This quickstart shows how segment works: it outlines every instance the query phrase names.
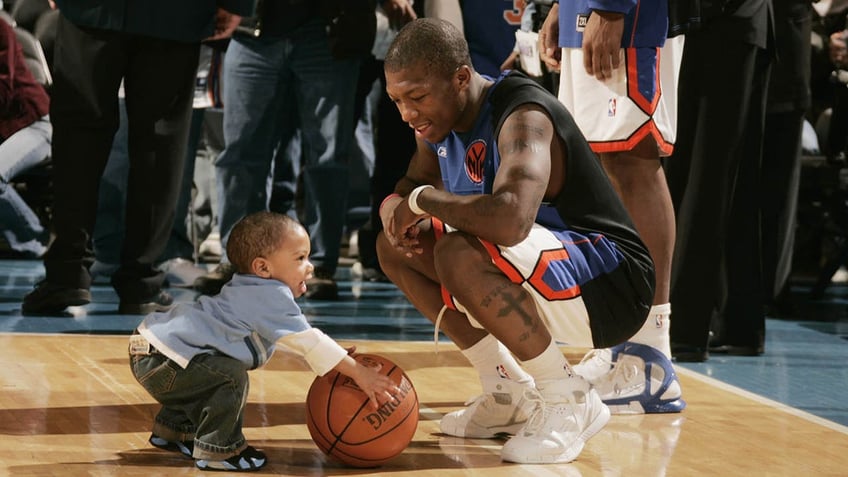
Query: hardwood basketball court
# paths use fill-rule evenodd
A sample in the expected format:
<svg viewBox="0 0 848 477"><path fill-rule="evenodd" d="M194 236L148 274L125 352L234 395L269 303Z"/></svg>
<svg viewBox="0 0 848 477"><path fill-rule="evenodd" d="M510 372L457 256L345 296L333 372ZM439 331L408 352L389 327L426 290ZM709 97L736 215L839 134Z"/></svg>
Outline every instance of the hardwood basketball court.
<svg viewBox="0 0 848 477"><path fill-rule="evenodd" d="M453 438L439 434L438 421L441 415L457 408L481 391L474 372L452 344L441 343L437 354L431 342L339 340L345 346L356 345L359 352L378 353L398 363L412 379L420 398L420 423L412 443L403 454L379 469L348 469L328 461L312 442L304 420L304 400L313 376L302 360L291 352L278 352L265 368L251 372L251 387L245 420L245 432L249 443L268 454L269 464L254 475L289 475L294 476L349 475L458 476L462 475L511 476L731 476L740 475L831 476L848 475L848 428L763 398L678 367L688 408L678 415L613 416L607 427L591 439L577 461L570 464L532 466L502 463L498 453L503 441ZM130 375L127 354L127 335L34 334L2 333L0 341L0 474L18 476L65 475L170 476L202 474L190 459L151 447L147 442L153 416L159 407ZM562 349L571 358L579 359L582 350Z"/></svg>

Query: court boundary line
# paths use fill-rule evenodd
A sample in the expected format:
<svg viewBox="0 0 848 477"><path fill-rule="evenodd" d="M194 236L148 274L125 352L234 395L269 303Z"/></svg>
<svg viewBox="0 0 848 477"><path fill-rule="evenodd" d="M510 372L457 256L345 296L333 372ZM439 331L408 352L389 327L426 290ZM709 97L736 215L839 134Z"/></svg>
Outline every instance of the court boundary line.
<svg viewBox="0 0 848 477"><path fill-rule="evenodd" d="M820 425L829 429L843 434L848 435L848 427L805 411L774 400L705 375L696 371L676 365L674 370L681 375L698 380L704 383L720 389L777 409L815 424Z"/></svg>

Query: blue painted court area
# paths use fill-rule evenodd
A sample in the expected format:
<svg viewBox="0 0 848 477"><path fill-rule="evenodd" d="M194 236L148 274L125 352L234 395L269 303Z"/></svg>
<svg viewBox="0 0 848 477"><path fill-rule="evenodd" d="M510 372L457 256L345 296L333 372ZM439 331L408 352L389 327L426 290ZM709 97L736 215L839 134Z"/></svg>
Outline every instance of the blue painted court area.
<svg viewBox="0 0 848 477"><path fill-rule="evenodd" d="M798 319L768 319L765 354L758 357L734 357L713 354L706 363L681 363L682 367L825 419L848 426L848 315L848 294L844 286L831 287L823 299L797 308ZM335 302L301 301L301 306L311 323L336 339L419 341L432 341L433 325L421 315L392 284L365 282L351 277L350 267L344 266L338 272L341 300ZM65 317L23 317L20 313L20 300L44 274L40 261L0 260L0 333L19 333L129 334L143 317L117 314L118 299L109 284L97 284L92 288L93 304L75 308ZM169 289L177 301L193 301L198 295L189 289Z"/></svg>

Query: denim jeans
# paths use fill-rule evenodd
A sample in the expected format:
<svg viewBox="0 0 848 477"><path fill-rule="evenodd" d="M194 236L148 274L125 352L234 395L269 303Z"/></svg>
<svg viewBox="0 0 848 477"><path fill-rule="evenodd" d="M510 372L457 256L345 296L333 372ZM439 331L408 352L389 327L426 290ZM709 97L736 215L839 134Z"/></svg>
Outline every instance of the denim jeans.
<svg viewBox="0 0 848 477"><path fill-rule="evenodd" d="M47 234L38 217L13 187L11 182L15 177L42 162L48 157L50 151L52 128L49 118L45 116L28 126L16 132L0 144L0 219L2 235L12 250L38 257L42 255L46 249Z"/></svg>
<svg viewBox="0 0 848 477"><path fill-rule="evenodd" d="M316 266L332 274L337 266L347 210L348 178L348 156L353 138L353 106L359 60L336 60L331 56L323 19L316 18L298 28L287 38L251 38L237 35L230 43L224 62L224 134L226 146L216 162L220 211L220 230L224 246L234 224L246 214L267 209L274 152L279 145L281 108L296 108L302 152L301 182L303 189L303 210L300 219L311 236L311 259ZM289 104L287 98L294 98L295 104Z"/></svg>
<svg viewBox="0 0 848 477"><path fill-rule="evenodd" d="M130 355L131 370L136 379L162 406L155 418L153 433L162 438L171 441L194 441L194 458L220 461L235 455L247 446L242 430L244 411L249 388L248 368L239 361L227 356L216 354L204 354L196 356L185 370L162 354L154 353L149 355Z"/></svg>

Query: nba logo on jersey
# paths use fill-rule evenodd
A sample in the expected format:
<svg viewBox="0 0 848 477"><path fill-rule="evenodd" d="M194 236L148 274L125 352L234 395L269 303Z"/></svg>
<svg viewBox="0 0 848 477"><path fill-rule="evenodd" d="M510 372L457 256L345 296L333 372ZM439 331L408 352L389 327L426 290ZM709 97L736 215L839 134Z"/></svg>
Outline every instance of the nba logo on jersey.
<svg viewBox="0 0 848 477"><path fill-rule="evenodd" d="M616 98L610 98L608 102L608 117L614 117L616 114Z"/></svg>
<svg viewBox="0 0 848 477"><path fill-rule="evenodd" d="M485 141L478 139L470 144L466 150L465 161L465 167L467 178L476 184L481 183L483 179L485 156L486 158L486 145Z"/></svg>
<svg viewBox="0 0 848 477"><path fill-rule="evenodd" d="M447 157L447 151L446 147L442 146L440 146L437 153L439 157Z"/></svg>

